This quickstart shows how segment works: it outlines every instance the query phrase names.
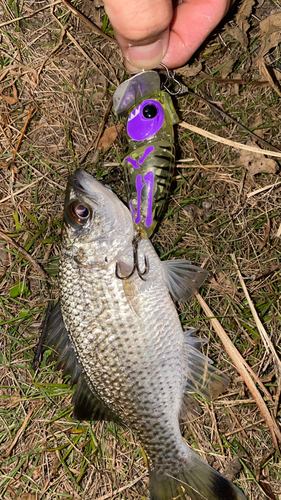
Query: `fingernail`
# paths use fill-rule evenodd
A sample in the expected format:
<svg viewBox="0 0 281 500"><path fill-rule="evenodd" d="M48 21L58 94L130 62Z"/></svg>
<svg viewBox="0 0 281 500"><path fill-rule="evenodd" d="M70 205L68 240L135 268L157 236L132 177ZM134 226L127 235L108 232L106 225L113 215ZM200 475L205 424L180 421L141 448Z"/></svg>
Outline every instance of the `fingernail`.
<svg viewBox="0 0 281 500"><path fill-rule="evenodd" d="M151 69L157 67L162 60L166 52L167 48L167 44L164 45L163 40L159 40L151 44L140 46L130 46L127 51L125 58L128 62L127 66L131 71L143 69Z"/></svg>

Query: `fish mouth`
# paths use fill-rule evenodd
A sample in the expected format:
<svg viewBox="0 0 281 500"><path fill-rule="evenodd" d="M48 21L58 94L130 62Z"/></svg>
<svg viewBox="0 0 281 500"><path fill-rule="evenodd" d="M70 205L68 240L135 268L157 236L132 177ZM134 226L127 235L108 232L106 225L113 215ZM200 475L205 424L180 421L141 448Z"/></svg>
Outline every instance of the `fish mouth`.
<svg viewBox="0 0 281 500"><path fill-rule="evenodd" d="M71 186L76 189L82 192L84 192L84 189L83 184L80 180L81 176L81 172L85 172L81 169L77 169L73 175L69 176L68 181Z"/></svg>
<svg viewBox="0 0 281 500"><path fill-rule="evenodd" d="M92 176L83 170L83 169L80 168L75 171L73 175L69 176L68 182L74 189L79 191L82 193L87 195L91 197L94 197L96 192L98 188L99 182L95 180Z"/></svg>
<svg viewBox="0 0 281 500"><path fill-rule="evenodd" d="M68 182L74 189L85 195L89 197L94 201L97 202L98 197L103 193L104 195L106 191L111 191L110 186L104 184L96 179L90 174L80 168L75 171L73 175L69 176Z"/></svg>

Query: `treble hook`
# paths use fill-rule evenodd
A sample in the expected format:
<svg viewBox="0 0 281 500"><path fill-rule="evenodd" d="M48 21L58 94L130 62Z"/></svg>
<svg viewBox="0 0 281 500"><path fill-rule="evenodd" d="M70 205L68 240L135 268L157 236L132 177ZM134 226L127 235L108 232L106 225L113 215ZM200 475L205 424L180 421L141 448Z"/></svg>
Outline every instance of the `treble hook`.
<svg viewBox="0 0 281 500"><path fill-rule="evenodd" d="M166 71L167 75L167 77L163 85L164 88L169 94L174 96L182 94L189 91L188 87L185 86L178 81L175 77L175 71L171 71L162 63L158 64L163 67ZM172 82L173 84L178 85L178 90L174 92L173 92L165 85L169 82Z"/></svg>
<svg viewBox="0 0 281 500"><path fill-rule="evenodd" d="M121 276L119 273L118 266L118 262L116 262L116 265L115 274L117 278L123 280L127 280L133 275L136 270L137 272L139 277L144 281L146 280L142 277L147 274L149 270L148 260L146 256L144 256L144 259L145 267L143 272L141 272L139 268L138 257L138 245L141 240L141 235L138 233L139 234L135 235L132 241L133 253L133 268L129 275L125 276Z"/></svg>

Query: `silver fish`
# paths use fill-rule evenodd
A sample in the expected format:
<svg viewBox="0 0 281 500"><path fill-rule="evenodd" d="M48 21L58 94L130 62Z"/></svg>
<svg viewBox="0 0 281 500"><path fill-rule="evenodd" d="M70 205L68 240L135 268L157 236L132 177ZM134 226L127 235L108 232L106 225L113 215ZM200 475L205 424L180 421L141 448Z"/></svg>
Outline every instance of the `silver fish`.
<svg viewBox="0 0 281 500"><path fill-rule="evenodd" d="M116 266L126 276L131 262L131 243L134 233L130 212L110 189L82 170L78 170L69 180L66 193L59 274L60 300L49 319L47 345L58 352L57 366L72 377L72 382L77 384L74 400L74 415L79 419L102 419L118 421L131 428L146 454L149 466L150 500L166 500L190 498L194 500L246 500L242 492L234 485L213 469L187 446L181 435L179 421L187 418L194 409L192 394L197 393L212 400L224 390L228 383L228 377L213 367L211 361L199 351L204 340L193 337L194 330L183 332L171 295L177 300L186 300L195 293L206 277L207 272L182 260L161 262L149 239L140 240L139 249L139 262L144 262L145 256L149 264L149 275L142 281L136 273L128 280L116 279Z"/></svg>

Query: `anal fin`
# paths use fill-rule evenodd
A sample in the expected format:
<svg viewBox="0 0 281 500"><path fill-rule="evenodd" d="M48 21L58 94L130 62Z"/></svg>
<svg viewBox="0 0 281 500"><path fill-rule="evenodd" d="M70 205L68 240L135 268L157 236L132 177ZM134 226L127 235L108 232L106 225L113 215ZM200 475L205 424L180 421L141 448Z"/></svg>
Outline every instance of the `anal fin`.
<svg viewBox="0 0 281 500"><path fill-rule="evenodd" d="M210 401L214 400L226 389L229 384L229 377L214 366L209 358L200 352L200 345L207 343L207 340L194 337L191 335L197 330L190 330L185 333L185 352L184 356L185 360L186 380L185 392L183 396L183 401L181 415L181 419L185 420L187 412L196 413L197 411L196 405L193 405L192 399L192 394L198 394Z"/></svg>

